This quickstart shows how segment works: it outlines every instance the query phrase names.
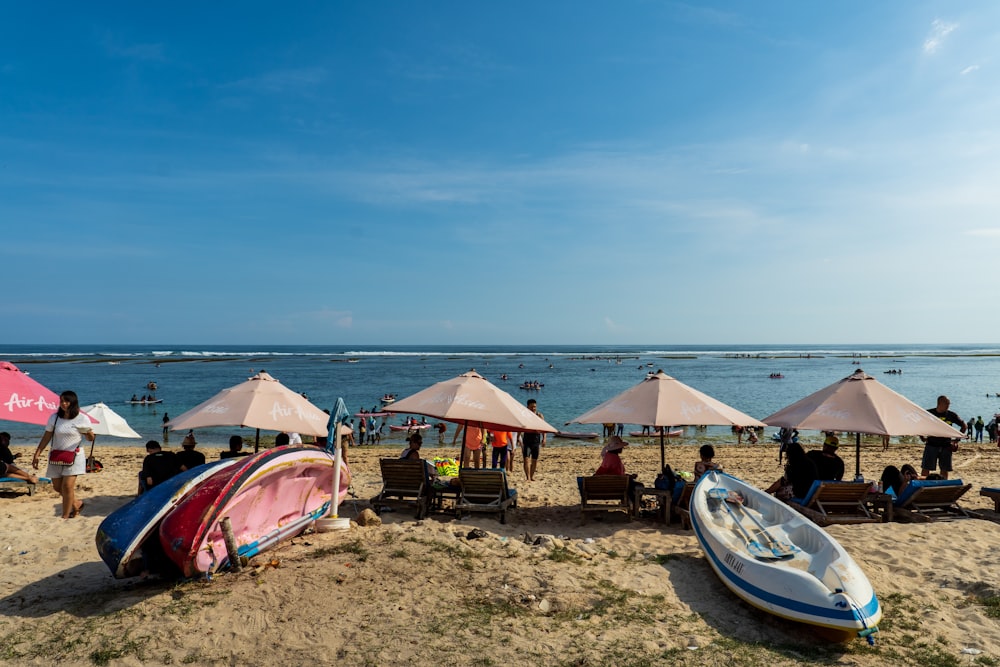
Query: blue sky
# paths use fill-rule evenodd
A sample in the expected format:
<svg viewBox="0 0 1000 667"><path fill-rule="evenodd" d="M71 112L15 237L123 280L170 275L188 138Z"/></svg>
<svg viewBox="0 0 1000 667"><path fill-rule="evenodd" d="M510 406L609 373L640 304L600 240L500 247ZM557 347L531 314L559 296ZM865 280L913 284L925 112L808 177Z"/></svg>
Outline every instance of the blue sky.
<svg viewBox="0 0 1000 667"><path fill-rule="evenodd" d="M1000 4L993 2L622 2L443 2L161 3L7 3L0 36L0 256L7 287L1 300L7 343L407 344L881 343L996 342L1000 256Z"/></svg>

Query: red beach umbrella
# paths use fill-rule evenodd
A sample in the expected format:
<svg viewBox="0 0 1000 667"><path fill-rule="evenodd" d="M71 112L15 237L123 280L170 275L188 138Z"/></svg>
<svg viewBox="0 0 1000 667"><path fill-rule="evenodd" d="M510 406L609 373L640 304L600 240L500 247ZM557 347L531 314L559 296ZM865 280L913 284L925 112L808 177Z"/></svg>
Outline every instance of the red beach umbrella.
<svg viewBox="0 0 1000 667"><path fill-rule="evenodd" d="M31 378L12 363L3 360L0 364L0 419L4 420L41 425L45 425L50 416L59 409L59 396L55 393Z"/></svg>

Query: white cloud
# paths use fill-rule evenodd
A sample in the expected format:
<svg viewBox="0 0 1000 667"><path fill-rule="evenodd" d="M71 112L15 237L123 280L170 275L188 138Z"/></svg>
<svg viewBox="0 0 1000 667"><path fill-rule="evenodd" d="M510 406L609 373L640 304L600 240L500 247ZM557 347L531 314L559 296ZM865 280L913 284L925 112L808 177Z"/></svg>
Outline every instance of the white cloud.
<svg viewBox="0 0 1000 667"><path fill-rule="evenodd" d="M966 230L965 234L969 236L996 238L1000 238L1000 228L981 228L979 229Z"/></svg>
<svg viewBox="0 0 1000 667"><path fill-rule="evenodd" d="M963 76L971 73L979 69L979 65L972 65L965 68L960 72Z"/></svg>
<svg viewBox="0 0 1000 667"><path fill-rule="evenodd" d="M924 52L930 54L935 53L941 46L945 38L952 32L958 28L958 24L945 22L939 19L935 19L932 23L930 35L924 40L923 48Z"/></svg>

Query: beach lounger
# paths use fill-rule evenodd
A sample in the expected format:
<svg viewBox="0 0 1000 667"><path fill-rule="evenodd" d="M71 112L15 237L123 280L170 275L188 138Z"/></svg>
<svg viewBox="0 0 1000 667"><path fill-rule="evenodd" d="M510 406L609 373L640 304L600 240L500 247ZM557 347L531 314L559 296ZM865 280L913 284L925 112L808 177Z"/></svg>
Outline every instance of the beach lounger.
<svg viewBox="0 0 1000 667"><path fill-rule="evenodd" d="M868 482L851 482L816 480L804 498L793 498L788 504L818 525L873 523L881 520L868 510L866 503L870 488Z"/></svg>
<svg viewBox="0 0 1000 667"><path fill-rule="evenodd" d="M384 507L416 507L416 519L422 519L428 512L432 495L432 490L424 461L415 459L382 458L380 462L383 485L381 492L369 501L376 514L380 514Z"/></svg>
<svg viewBox="0 0 1000 667"><path fill-rule="evenodd" d="M1000 488L995 488L985 487L980 490L980 495L992 499L995 504L994 512L1000 513Z"/></svg>
<svg viewBox="0 0 1000 667"><path fill-rule="evenodd" d="M31 483L23 479L11 477L2 477L0 480L0 490L27 490L27 495L32 496L36 489L36 484ZM39 484L51 484L51 479L39 476Z"/></svg>
<svg viewBox="0 0 1000 667"><path fill-rule="evenodd" d="M464 512L486 512L497 513L501 524L506 523L506 512L508 508L516 508L517 491L509 488L505 471L501 469L481 469L461 468L459 472L459 497L455 505L456 514L460 519Z"/></svg>
<svg viewBox="0 0 1000 667"><path fill-rule="evenodd" d="M579 478L581 497L581 512L585 519L588 513L614 511L620 510L625 512L629 520L632 520L632 503L628 491L630 478L626 475L598 475Z"/></svg>
<svg viewBox="0 0 1000 667"><path fill-rule="evenodd" d="M683 529L690 530L691 526L689 508L691 495L695 486L695 482L689 482L684 484L677 502L674 507L674 512L680 520Z"/></svg>
<svg viewBox="0 0 1000 667"><path fill-rule="evenodd" d="M971 489L972 484L965 484L959 479L947 480L916 480L909 483L894 503L894 519L904 521L932 521L943 518L968 517L976 515L958 506L957 501Z"/></svg>

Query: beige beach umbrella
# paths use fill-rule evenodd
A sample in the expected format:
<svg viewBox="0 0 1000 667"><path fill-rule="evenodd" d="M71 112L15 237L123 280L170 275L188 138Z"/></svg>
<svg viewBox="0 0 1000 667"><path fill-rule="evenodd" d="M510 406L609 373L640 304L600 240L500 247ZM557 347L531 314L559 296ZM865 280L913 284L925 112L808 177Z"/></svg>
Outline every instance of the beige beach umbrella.
<svg viewBox="0 0 1000 667"><path fill-rule="evenodd" d="M881 383L858 368L853 374L818 391L764 418L764 422L771 426L808 430L856 432L856 477L860 477L860 437L862 433L887 436L932 436L948 438L961 438L962 434L921 407Z"/></svg>
<svg viewBox="0 0 1000 667"><path fill-rule="evenodd" d="M299 394L287 388L265 371L261 371L243 383L224 390L206 401L168 422L167 426L173 430L184 430L210 427L227 426L253 427L257 429L255 451L259 449L260 430L295 432L316 436L327 436L328 415Z"/></svg>
<svg viewBox="0 0 1000 667"><path fill-rule="evenodd" d="M568 422L593 424L616 423L656 426L660 431L661 469L665 464L665 433L669 427L686 425L705 426L712 425L754 427L764 427L762 422L695 389L659 370L638 384Z"/></svg>
<svg viewBox="0 0 1000 667"><path fill-rule="evenodd" d="M437 383L417 393L399 400L384 408L385 412L418 414L466 425L471 424L483 429L523 432L527 431L553 433L558 431L509 394L495 386L473 369L455 378ZM462 455L464 455L467 427L463 434Z"/></svg>

